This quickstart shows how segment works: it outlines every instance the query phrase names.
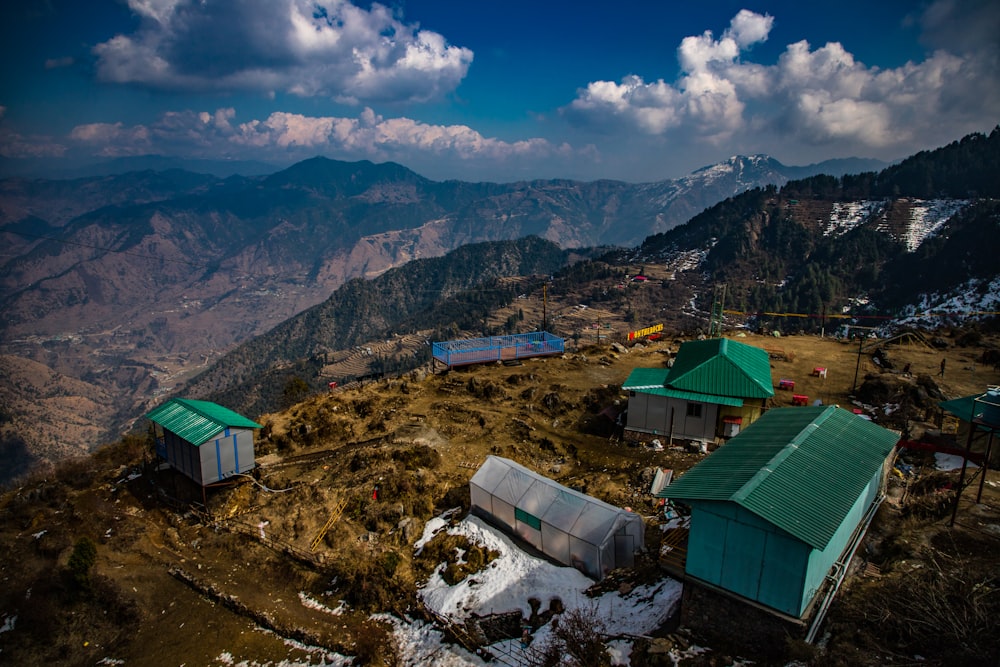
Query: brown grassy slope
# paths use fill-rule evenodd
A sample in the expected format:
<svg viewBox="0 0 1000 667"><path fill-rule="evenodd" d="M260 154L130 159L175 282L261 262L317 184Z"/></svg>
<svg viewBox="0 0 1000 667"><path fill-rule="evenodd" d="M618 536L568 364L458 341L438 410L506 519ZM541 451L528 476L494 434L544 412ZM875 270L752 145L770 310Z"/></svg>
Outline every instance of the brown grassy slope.
<svg viewBox="0 0 1000 667"><path fill-rule="evenodd" d="M134 665L160 665L166 651L179 663L208 664L227 651L235 660L276 661L303 657L304 649L281 642L283 636L372 660L393 653L384 631L366 620L371 611L417 612L414 589L436 563L414 557L411 545L433 513L467 502L467 482L487 453L501 454L610 502L652 514L644 471L656 464L683 470L700 460L699 454L610 445L600 409L625 400L618 387L634 366L660 366L677 343L666 341L622 353L603 346L514 366L480 366L434 374L419 373L311 397L287 411L258 418L266 425L256 481L208 491L208 518L157 500L163 493L201 503L201 493L173 475L134 465L142 456L134 441L64 465L48 479L34 479L0 499L0 545L9 556L0 565L0 611L18 616L14 630L0 634L2 654L19 664L91 664L107 656ZM788 360L773 360L773 378L793 377L797 391L846 406L857 358L856 346L804 335L778 339L751 336L740 341L783 349ZM948 355L948 371L941 384L949 396L963 395L1000 380L996 371L962 369L973 349L951 348L944 353L902 347L889 353L895 362L910 361L913 372L936 372L941 354ZM869 607L855 606L832 618L830 627L841 628L831 643L865 647L856 664L881 656L876 630L860 638L852 636ZM98 545L91 589L82 591L62 577L75 544L86 535ZM894 533L892 520L884 522L882 569L886 572L919 554ZM912 544L938 544L930 536L945 533L938 515L908 517L909 533L929 536ZM998 518L963 505L961 518L996 527ZM818 365L830 368L826 380L808 375ZM342 504L342 512L312 548L323 527ZM790 404L792 392L776 392L775 404ZM995 563L994 551L983 551L979 562ZM350 610L335 616L330 614L345 599ZM321 603L326 610L304 604L301 595ZM267 542L253 536L263 523ZM181 572L194 588L169 573ZM261 625L272 627L277 634L259 631Z"/></svg>

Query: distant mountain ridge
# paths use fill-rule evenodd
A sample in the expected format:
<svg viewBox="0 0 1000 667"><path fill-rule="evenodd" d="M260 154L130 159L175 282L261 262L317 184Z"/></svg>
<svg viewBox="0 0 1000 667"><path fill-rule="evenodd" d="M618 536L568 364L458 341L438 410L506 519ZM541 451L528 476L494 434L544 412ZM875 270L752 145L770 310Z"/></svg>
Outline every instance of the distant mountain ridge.
<svg viewBox="0 0 1000 667"><path fill-rule="evenodd" d="M140 414L154 397L209 369L189 389L230 398L242 394L252 406L269 406L282 397L278 384L294 369L316 382L320 367L371 335L416 335L429 320L446 336L486 332L490 299L416 300L429 262L468 245L531 238L584 258L604 253L603 261L573 264L569 254L553 255L532 270L554 273L581 306L604 301L625 322L704 320L713 283L730 285L728 307L748 312L780 309L813 313L855 306L855 296L877 297L880 307L904 308L926 300L918 287L894 289L910 275L924 275L942 299L973 274L990 285L991 230L997 219L988 202L998 196L997 131L912 157L877 173L814 176L789 183L778 162L766 156L737 156L674 181L640 184L554 180L502 184L430 181L398 164L346 163L316 157L267 176L218 178L172 170L66 181L0 180L0 235L13 251L0 264L1 303L6 316L0 328L0 352L43 364L58 376L92 384L87 395L112 395L109 406L89 404L91 419L107 428ZM505 327L521 328L510 287L493 284L492 250L478 249L479 255L456 255L467 273L446 290L468 289L486 280L487 290L505 297ZM621 286L629 266L665 266L675 279L635 300ZM962 266L953 273L934 271L935 262L947 255ZM61 422L49 439L80 445ZM357 373L387 368L380 359L365 359ZM16 414L17 393L3 397L6 413ZM272 330L285 338L281 344L256 337ZM285 320L314 306L308 319ZM365 309L344 296L361 298Z"/></svg>
<svg viewBox="0 0 1000 667"><path fill-rule="evenodd" d="M919 154L883 171L837 177L822 175L738 194L703 211L686 224L648 238L636 249L611 251L592 262L569 263L555 272L550 291L581 307L620 310L629 322L667 321L674 328L698 327L704 332L718 285L725 284L729 322L751 322L786 332L821 329L829 313L831 331L847 320L834 319L848 311L867 325L888 325L887 312L912 321L915 306L934 307L928 293L979 292L978 307L1000 308L1000 265L996 263L1000 210L1000 128L988 136L974 135L932 152ZM336 291L330 299L236 349L184 389L251 411L276 410L282 384L294 375L317 385L324 364L315 354L336 339L352 345L360 338L341 334L344 313L364 312L364 319L379 325L373 330L351 319L351 331L374 337L382 329L405 335L447 322L445 300L429 300L416 309L400 309L398 303L414 285L422 284L423 262L410 263L371 282ZM629 267L663 267L673 279L629 297L623 281ZM464 335L498 334L503 331L482 328L487 316L477 308L463 322ZM367 307L358 310L358 291L387 294L383 302L362 298ZM704 172L728 171L743 165L743 159ZM765 317L764 312L802 314L796 317ZM555 333L567 336L575 332L556 323ZM685 312L685 304L693 304L698 310ZM283 358L277 351L298 351Z"/></svg>

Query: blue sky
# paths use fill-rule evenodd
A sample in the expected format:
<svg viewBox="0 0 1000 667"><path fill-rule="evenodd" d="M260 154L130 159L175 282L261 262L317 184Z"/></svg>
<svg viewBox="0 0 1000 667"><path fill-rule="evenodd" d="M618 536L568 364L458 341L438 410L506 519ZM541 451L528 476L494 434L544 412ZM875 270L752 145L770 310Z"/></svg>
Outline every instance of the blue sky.
<svg viewBox="0 0 1000 667"><path fill-rule="evenodd" d="M509 181L534 178L618 179L640 183L676 177L736 154L766 153L791 166L850 156L890 160L948 143L970 132L989 132L1000 120L1000 4L992 0L777 2L426 0L355 4L320 0L13 0L0 9L0 156L67 161L150 154L195 158L260 160L280 166L317 155L346 160L396 161L432 179Z"/></svg>

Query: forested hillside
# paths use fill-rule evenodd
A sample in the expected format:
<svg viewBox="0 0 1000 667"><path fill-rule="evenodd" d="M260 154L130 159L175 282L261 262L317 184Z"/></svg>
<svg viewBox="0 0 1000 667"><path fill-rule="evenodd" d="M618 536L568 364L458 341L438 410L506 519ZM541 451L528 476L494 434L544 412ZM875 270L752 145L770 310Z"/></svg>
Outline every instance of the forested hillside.
<svg viewBox="0 0 1000 667"><path fill-rule="evenodd" d="M492 311L515 300L520 286L501 280L509 277L534 276L537 283L566 264L575 255L535 236L514 241L477 244L462 247L441 258L418 260L371 280L354 279L341 287L326 301L283 323L267 334L237 347L183 389L189 394L209 396L254 414L275 408L292 378L314 380L329 353L395 335L431 330L456 337L470 331L481 331L483 321ZM376 364L376 373L415 367L429 359L429 346L422 355L389 366Z"/></svg>
<svg viewBox="0 0 1000 667"><path fill-rule="evenodd" d="M854 314L875 313L890 317L928 293L959 289L971 279L989 282L998 274L996 260L1000 228L996 198L1000 196L1000 126L988 135L971 135L935 151L922 152L880 172L835 177L822 175L791 182L781 188L770 186L730 198L704 211L685 225L647 239L632 256L633 260L661 261L683 250L701 249L706 253L701 266L709 283L728 285L727 307L744 312L772 311L819 315L852 309ZM816 326L806 320L787 323L791 328ZM859 299L869 304L859 309Z"/></svg>

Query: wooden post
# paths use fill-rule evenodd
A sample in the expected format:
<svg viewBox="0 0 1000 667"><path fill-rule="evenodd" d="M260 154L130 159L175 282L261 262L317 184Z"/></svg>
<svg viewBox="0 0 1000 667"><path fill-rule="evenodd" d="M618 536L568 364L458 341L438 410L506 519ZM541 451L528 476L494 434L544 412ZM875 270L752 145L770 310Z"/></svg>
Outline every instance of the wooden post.
<svg viewBox="0 0 1000 667"><path fill-rule="evenodd" d="M976 504L980 503L986 476L989 466L993 441L995 432L991 430L990 432L981 472L981 477L976 499Z"/></svg>
<svg viewBox="0 0 1000 667"><path fill-rule="evenodd" d="M964 480L968 464L968 458L971 451L972 441L976 426L974 421L970 418L969 427L969 435L967 439L966 448L963 457L963 462L957 487L953 510L951 519L949 523L949 527L953 526L956 520L958 508L962 493Z"/></svg>

